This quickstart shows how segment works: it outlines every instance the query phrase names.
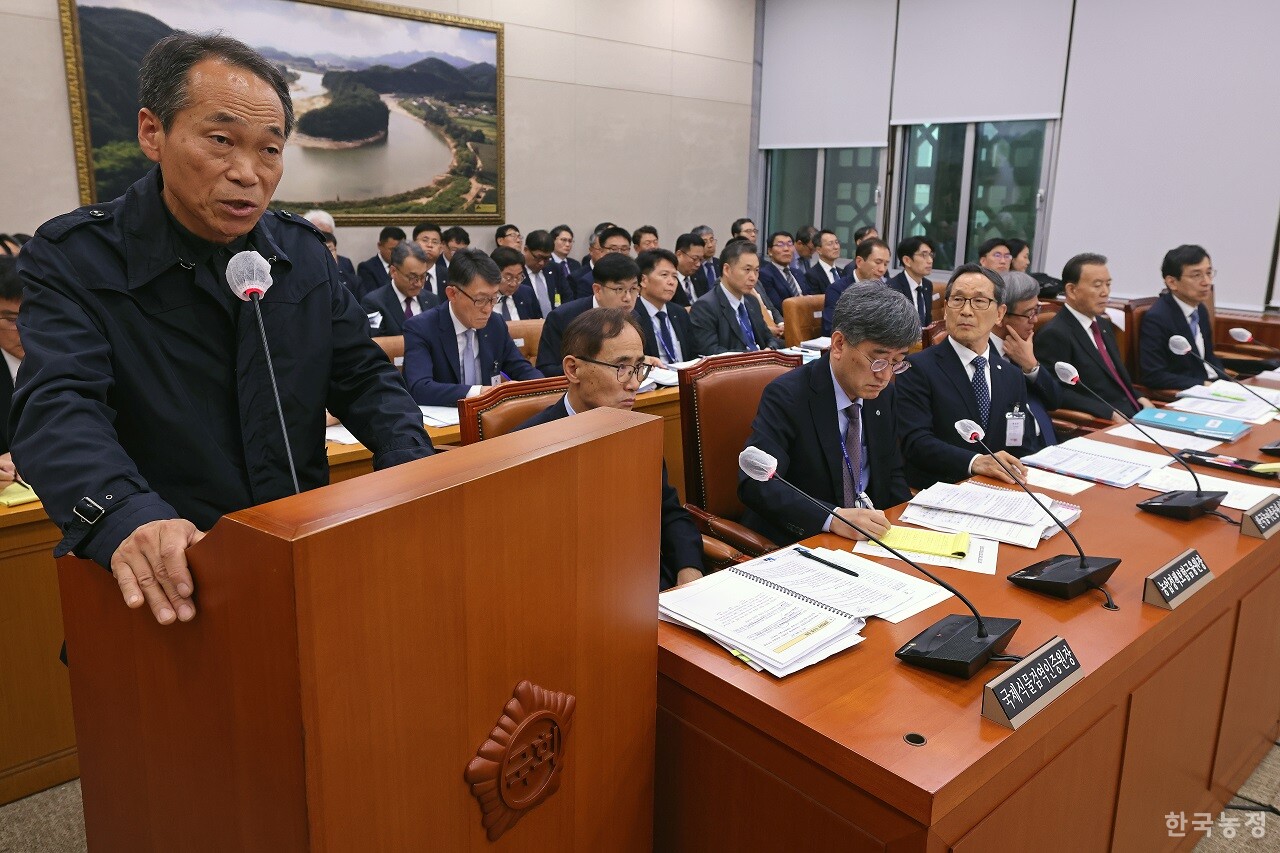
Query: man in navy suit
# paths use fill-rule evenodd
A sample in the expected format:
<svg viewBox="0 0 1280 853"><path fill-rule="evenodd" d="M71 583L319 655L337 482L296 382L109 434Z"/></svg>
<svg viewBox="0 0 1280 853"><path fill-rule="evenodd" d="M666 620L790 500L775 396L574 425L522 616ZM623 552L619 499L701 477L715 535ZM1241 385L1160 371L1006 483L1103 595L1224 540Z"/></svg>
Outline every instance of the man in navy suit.
<svg viewBox="0 0 1280 853"><path fill-rule="evenodd" d="M721 254L722 274L719 283L696 301L691 310L695 355L703 356L727 352L742 352L781 347L783 343L771 334L763 317L760 301L755 297L760 262L756 247L745 240L730 241Z"/></svg>
<svg viewBox="0 0 1280 853"><path fill-rule="evenodd" d="M424 222L414 227L412 238L426 253L428 260L428 269L424 286L426 290L440 297L445 283L448 279L448 266L443 257L445 245L441 228L433 222Z"/></svg>
<svg viewBox="0 0 1280 853"><path fill-rule="evenodd" d="M391 254L391 283L368 294L361 301L361 306L369 319L370 336L375 338L399 336L403 334L404 324L412 317L423 313L440 304L438 297L425 289L424 284L428 263L427 255L418 244L406 240L395 247Z"/></svg>
<svg viewBox="0 0 1280 853"><path fill-rule="evenodd" d="M493 311L498 301L500 276L497 266L487 255L477 250L465 249L455 253L445 290L446 302L408 321L405 325L404 380L418 405L452 406L460 399L478 394L499 377L516 380L541 378L542 374L535 370L515 346L504 321Z"/></svg>
<svg viewBox="0 0 1280 853"><path fill-rule="evenodd" d="M550 231L550 236L552 243L552 255L549 262L563 281L568 284L574 273L582 266L579 261L571 257L575 240L574 232L566 223L557 226Z"/></svg>
<svg viewBox="0 0 1280 853"><path fill-rule="evenodd" d="M1060 407L1062 398L1062 385L1051 368L1041 366L1035 357L1034 346L1035 325L1039 315L1039 283L1027 273L1011 271L999 274L1004 284L1002 302L1006 310L1000 322L996 324L991 336L992 346L1013 365L1021 369L1028 388L1028 406L1043 444L1050 445L1058 443L1049 412Z"/></svg>
<svg viewBox="0 0 1280 853"><path fill-rule="evenodd" d="M872 535L882 536L891 526L882 511L911 498L895 433L896 408L893 375L911 366L904 358L921 333L912 307L878 284L856 283L847 289L837 306L830 350L822 357L773 380L763 392L746 446L758 447L778 459L777 473L830 509L835 509ZM742 523L781 545L827 531L852 539L863 538L850 526L814 506L777 481L758 482L740 473L738 495L748 509Z"/></svg>
<svg viewBox="0 0 1280 853"><path fill-rule="evenodd" d="M494 312L507 322L542 318L536 296L532 288L524 283L525 269L523 253L506 246L498 246L489 254L500 270L499 296L500 300Z"/></svg>
<svg viewBox="0 0 1280 853"><path fill-rule="evenodd" d="M816 249L814 242L820 230L812 225L806 225L796 230L794 237L795 251L792 263L792 268L797 277L803 278L808 271L818 260L814 256Z"/></svg>
<svg viewBox="0 0 1280 853"><path fill-rule="evenodd" d="M634 309L636 319L642 331L645 355L659 360L666 365L690 359L695 352L691 322L687 311L671 301L679 290L676 269L676 256L668 250L657 249L641 253L637 259L639 274L640 296Z"/></svg>
<svg viewBox="0 0 1280 853"><path fill-rule="evenodd" d="M723 264L716 254L716 237L712 227L705 225L700 225L691 229L691 233L702 238L705 250L704 259L700 267L700 271L704 278L708 289L718 283L721 273Z"/></svg>
<svg viewBox="0 0 1280 853"><path fill-rule="evenodd" d="M608 407L629 410L633 407L638 388L651 369L643 354L639 329L632 314L622 309L599 308L587 311L575 318L565 330L562 371L570 383L566 395L547 409L520 425L517 429L537 426L595 408ZM661 507L660 590L695 580L703 575L701 537L693 520L681 504L677 492L669 484L664 460L661 470Z"/></svg>
<svg viewBox="0 0 1280 853"><path fill-rule="evenodd" d="M1112 283L1105 256L1093 253L1083 253L1070 258L1062 271L1066 304L1036 335L1034 349L1040 363L1052 369L1058 361L1071 363L1078 371L1081 381L1110 404L1106 404L1082 389L1070 385L1062 387L1063 407L1088 413L1102 419L1124 424L1124 419L1113 411L1113 407L1132 417L1140 408L1152 407L1151 402L1136 392L1121 357L1106 310Z"/></svg>
<svg viewBox="0 0 1280 853"><path fill-rule="evenodd" d="M1020 369L1006 361L991 345L990 333L1004 315L1002 279L995 273L972 263L956 268L945 291L947 339L908 357L914 368L898 378L898 435L905 460L908 484L921 490L939 481L955 482L972 475L983 475L1010 483L1014 482L992 458L966 442L956 431L955 422L970 418L985 429L986 443L1019 479L1025 481L1027 471L1017 457L1042 449L1028 413L1027 386Z"/></svg>
<svg viewBox="0 0 1280 853"><path fill-rule="evenodd" d="M1211 320L1204 304L1212 293L1214 272L1210 256L1201 246L1187 244L1171 250L1164 257L1161 270L1167 290L1159 295L1157 301L1147 312L1140 327L1139 352L1141 379L1150 388L1182 390L1226 375L1226 368L1214 352ZM1168 348L1169 338L1180 334L1192 345L1193 351L1179 357Z"/></svg>
<svg viewBox="0 0 1280 853"><path fill-rule="evenodd" d="M812 294L825 294L828 288L840 280L841 272L834 265L841 253L841 245L838 236L832 231L824 229L818 233L815 239L815 262L806 273L807 289Z"/></svg>
<svg viewBox="0 0 1280 853"><path fill-rule="evenodd" d="M513 224L505 224L498 227L495 231L495 246L505 246L520 251L523 247L523 240L519 228Z"/></svg>
<svg viewBox="0 0 1280 853"><path fill-rule="evenodd" d="M806 294L805 286L791 268L791 264L794 257L794 242L791 234L784 231L777 231L768 236L766 248L768 259L762 260L759 283L772 304L780 308L785 299Z"/></svg>
<svg viewBox="0 0 1280 853"><path fill-rule="evenodd" d="M826 289L822 317L822 335L831 335L835 307L841 295L847 287L856 282L865 282L882 284L884 275L887 270L890 258L888 245L882 240L874 237L865 239L856 246L853 262L846 266L846 270L852 270L851 274L845 276Z"/></svg>
<svg viewBox="0 0 1280 853"><path fill-rule="evenodd" d="M563 277L558 266L552 262L554 241L547 231L539 229L529 233L525 239L523 280L522 285L530 288L535 296L533 311L527 314L522 311L522 318L544 318L556 307L573 299L571 287L567 278Z"/></svg>
<svg viewBox="0 0 1280 853"><path fill-rule="evenodd" d="M886 285L902 294L915 306L922 328L932 322L934 296L932 283L927 277L932 272L935 253L935 248L931 239L923 236L912 236L901 241L897 248L898 259L904 270L888 280Z"/></svg>
<svg viewBox="0 0 1280 853"><path fill-rule="evenodd" d="M463 228L459 226L453 226L442 232L444 250L441 257L445 263L446 274L443 280L447 282L447 268L455 253L461 249L469 248L471 244L469 233Z"/></svg>
<svg viewBox="0 0 1280 853"><path fill-rule="evenodd" d="M593 293L592 286L595 280L595 268L604 257L610 254L619 254L629 257L631 245L631 235L627 230L618 226L608 226L593 239L593 258L590 264L582 266L574 276L571 284L575 298L586 298Z"/></svg>
<svg viewBox="0 0 1280 853"><path fill-rule="evenodd" d="M23 293L22 281L16 270L16 257L0 256L0 352L3 356L6 370L0 371L0 488L6 486L15 479L15 471L9 447L8 419L17 372L25 355L17 324Z"/></svg>
<svg viewBox="0 0 1280 853"><path fill-rule="evenodd" d="M596 264L591 296L575 299L555 309L545 318L537 358L537 367L545 376L562 375L562 337L569 324L581 314L593 308L621 308L632 311L640 292L638 281L639 274L637 264L623 252L611 251L601 257Z"/></svg>
<svg viewBox="0 0 1280 853"><path fill-rule="evenodd" d="M405 231L397 227L389 226L381 230L377 244L377 253L359 264L357 270L360 291L359 298L391 283L389 268L391 253L406 237Z"/></svg>
<svg viewBox="0 0 1280 853"><path fill-rule="evenodd" d="M675 254L677 261L677 292L672 301L676 304L686 308L691 307L694 301L708 290L708 285L702 267L706 252L705 244L701 237L690 233L679 235L676 241Z"/></svg>

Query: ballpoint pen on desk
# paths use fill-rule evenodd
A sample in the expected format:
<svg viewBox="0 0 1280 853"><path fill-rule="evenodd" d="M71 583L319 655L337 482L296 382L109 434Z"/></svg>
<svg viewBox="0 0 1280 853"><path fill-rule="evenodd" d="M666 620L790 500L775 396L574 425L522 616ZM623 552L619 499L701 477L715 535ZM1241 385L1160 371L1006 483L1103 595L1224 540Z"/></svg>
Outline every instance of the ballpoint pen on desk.
<svg viewBox="0 0 1280 853"><path fill-rule="evenodd" d="M809 559L820 563L849 575L856 577L861 576L855 571L844 567L820 557L803 547L798 546L794 549L798 554Z"/></svg>

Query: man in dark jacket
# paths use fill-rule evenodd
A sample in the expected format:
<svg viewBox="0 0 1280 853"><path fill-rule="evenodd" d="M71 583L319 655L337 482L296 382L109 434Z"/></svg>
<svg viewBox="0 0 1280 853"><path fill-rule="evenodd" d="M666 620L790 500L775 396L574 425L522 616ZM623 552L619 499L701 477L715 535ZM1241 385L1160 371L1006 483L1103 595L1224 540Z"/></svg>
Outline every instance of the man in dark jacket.
<svg viewBox="0 0 1280 853"><path fill-rule="evenodd" d="M1170 250L1162 261L1162 275L1167 289L1148 310L1140 327L1139 352L1140 380L1149 388L1182 390L1226 375L1226 368L1214 351L1211 319L1205 304L1212 293L1214 272L1210 256L1201 246L1187 244ZM1189 342L1193 350L1179 357L1169 349L1169 339L1179 335Z"/></svg>
<svg viewBox="0 0 1280 853"><path fill-rule="evenodd" d="M282 151L294 121L287 83L273 65L233 38L176 33L153 46L140 68L139 143L157 167L115 201L86 207L44 223L19 259L26 290L20 323L25 353L10 416L14 455L64 535L54 554L76 553L110 567L130 608L146 603L162 625L195 618L194 586L184 553L224 513L291 495L294 488L253 307L237 298L224 281L229 259L242 251L256 252L270 264L272 284L260 304L301 489L313 489L329 481L324 436L326 407L372 450L376 469L432 454L420 415L393 367L364 331L368 321L345 286L316 229L295 215L265 210L283 172Z"/></svg>

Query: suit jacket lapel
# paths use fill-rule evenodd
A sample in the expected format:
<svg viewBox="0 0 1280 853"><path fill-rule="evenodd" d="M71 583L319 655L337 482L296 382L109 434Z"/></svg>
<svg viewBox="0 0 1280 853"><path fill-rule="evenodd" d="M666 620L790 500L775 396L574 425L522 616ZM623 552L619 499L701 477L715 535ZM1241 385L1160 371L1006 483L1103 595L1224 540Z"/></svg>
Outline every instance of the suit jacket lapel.
<svg viewBox="0 0 1280 853"><path fill-rule="evenodd" d="M729 327L731 334L741 343L743 350L747 347L744 339L737 315L723 291L717 283L715 292L716 297L720 304L722 313Z"/></svg>
<svg viewBox="0 0 1280 853"><path fill-rule="evenodd" d="M823 358L815 362L811 370L809 399L810 419L814 426L819 450L826 461L832 489L831 494L843 495L843 457L841 451L838 415L835 409L834 384L831 376L828 358Z"/></svg>
<svg viewBox="0 0 1280 853"><path fill-rule="evenodd" d="M451 313L447 307L440 312L437 322L446 360L453 370L455 382L461 383L463 376L457 342L457 335L453 325Z"/></svg>
<svg viewBox="0 0 1280 853"><path fill-rule="evenodd" d="M971 418L978 423L981 419L971 381L968 376L967 371L951 344L945 341L932 348L938 353L938 360L943 373L954 385L960 397L964 400L966 408Z"/></svg>
<svg viewBox="0 0 1280 853"><path fill-rule="evenodd" d="M1092 338L1091 334L1084 329L1073 314L1064 307L1061 311L1063 315L1063 321L1067 323L1069 332L1076 340L1078 345L1091 357L1101 371L1110 379L1110 372L1107 368ZM1105 345L1106 335L1103 335Z"/></svg>

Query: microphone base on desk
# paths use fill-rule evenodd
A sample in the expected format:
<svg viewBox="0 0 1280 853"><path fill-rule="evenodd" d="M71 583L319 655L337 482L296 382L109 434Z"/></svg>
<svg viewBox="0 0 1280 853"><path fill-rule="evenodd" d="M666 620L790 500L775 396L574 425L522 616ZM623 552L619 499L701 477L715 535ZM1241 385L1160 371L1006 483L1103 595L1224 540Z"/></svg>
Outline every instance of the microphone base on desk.
<svg viewBox="0 0 1280 853"><path fill-rule="evenodd" d="M906 644L896 652L896 657L907 664L967 679L977 673L994 655L1002 652L1020 624L1020 619L983 618L989 635L982 638L978 637L978 622L972 615L950 615L931 626Z"/></svg>
<svg viewBox="0 0 1280 853"><path fill-rule="evenodd" d="M1144 511L1163 516L1180 520L1193 520L1211 511L1216 510L1227 495L1227 492L1180 490L1167 492L1137 503L1138 508Z"/></svg>
<svg viewBox="0 0 1280 853"><path fill-rule="evenodd" d="M1085 557L1083 567L1079 554L1061 555L1038 562L1008 576L1008 580L1016 585L1037 592L1063 599L1072 599L1088 590L1103 584L1109 579L1121 562L1120 558L1098 557Z"/></svg>

